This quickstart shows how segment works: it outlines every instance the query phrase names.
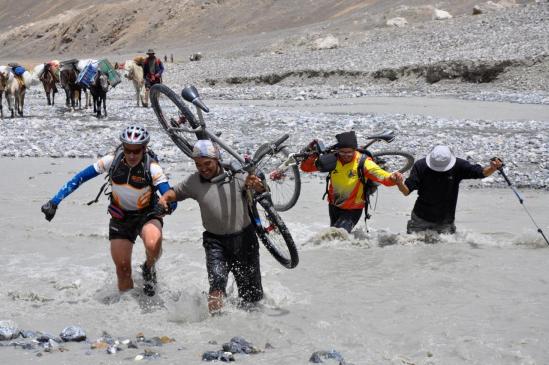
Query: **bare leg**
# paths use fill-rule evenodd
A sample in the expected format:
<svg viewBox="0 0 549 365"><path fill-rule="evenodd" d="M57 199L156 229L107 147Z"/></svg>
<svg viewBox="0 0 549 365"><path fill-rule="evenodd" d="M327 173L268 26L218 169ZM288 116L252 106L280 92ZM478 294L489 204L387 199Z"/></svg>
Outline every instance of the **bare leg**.
<svg viewBox="0 0 549 365"><path fill-rule="evenodd" d="M115 264L118 283L118 289L122 292L134 288L132 277L131 260L133 245L128 239L113 239L111 242L111 255Z"/></svg>
<svg viewBox="0 0 549 365"><path fill-rule="evenodd" d="M153 267L158 259L160 258L162 250L162 225L156 218L147 222L143 227L140 235L143 241L146 253L146 263L148 268Z"/></svg>

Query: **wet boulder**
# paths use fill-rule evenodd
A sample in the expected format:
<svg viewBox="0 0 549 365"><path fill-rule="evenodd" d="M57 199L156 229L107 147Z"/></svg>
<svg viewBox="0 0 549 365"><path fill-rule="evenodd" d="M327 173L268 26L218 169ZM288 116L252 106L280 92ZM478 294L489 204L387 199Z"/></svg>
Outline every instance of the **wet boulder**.
<svg viewBox="0 0 549 365"><path fill-rule="evenodd" d="M232 353L231 352L217 351L207 351L203 353L202 357L202 361L221 361L226 362L235 361L235 359Z"/></svg>
<svg viewBox="0 0 549 365"><path fill-rule="evenodd" d="M324 363L326 359L327 360L333 360L337 361L340 365L347 365L343 357L340 353L335 350L331 350L329 351L314 351L309 360L309 362L314 363Z"/></svg>
<svg viewBox="0 0 549 365"><path fill-rule="evenodd" d="M10 320L3 320L1 321L0 322L0 341L10 340L15 339L19 337L20 331L16 323Z"/></svg>
<svg viewBox="0 0 549 365"><path fill-rule="evenodd" d="M82 328L77 326L70 326L65 328L64 328L60 334L61 339L66 342L72 341L73 342L80 342L85 340L86 338L86 334Z"/></svg>
<svg viewBox="0 0 549 365"><path fill-rule="evenodd" d="M253 344L249 342L242 337L238 336L231 338L230 342L226 343L222 345L223 350L233 353L255 354L260 352L260 350L256 348Z"/></svg>

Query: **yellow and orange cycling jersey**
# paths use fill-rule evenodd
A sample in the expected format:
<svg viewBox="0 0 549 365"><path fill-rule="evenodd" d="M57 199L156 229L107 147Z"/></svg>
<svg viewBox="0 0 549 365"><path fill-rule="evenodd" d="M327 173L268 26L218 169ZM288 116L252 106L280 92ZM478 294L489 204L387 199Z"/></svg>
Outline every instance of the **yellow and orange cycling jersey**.
<svg viewBox="0 0 549 365"><path fill-rule="evenodd" d="M344 164L338 159L335 169L330 172L330 182L328 188L328 199L329 203L342 209L360 209L364 208L364 190L358 174L359 163L361 158L361 153L355 152L354 156L351 162ZM390 173L384 170L379 166L369 157L365 160L364 167L364 178L380 183L386 186L392 186L396 184L389 179ZM309 158L301 163L301 169L306 172L313 172L318 170L314 164L316 158Z"/></svg>

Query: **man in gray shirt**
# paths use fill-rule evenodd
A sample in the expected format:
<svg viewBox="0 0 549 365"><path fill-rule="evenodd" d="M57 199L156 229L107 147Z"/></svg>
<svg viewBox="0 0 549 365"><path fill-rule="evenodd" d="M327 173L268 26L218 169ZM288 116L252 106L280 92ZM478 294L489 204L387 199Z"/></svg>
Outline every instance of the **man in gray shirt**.
<svg viewBox="0 0 549 365"><path fill-rule="evenodd" d="M198 202L205 231L203 235L203 244L206 254L206 262L210 287L209 291L208 306L210 313L219 312L222 308L229 271L233 273L238 289L238 294L244 303L253 303L262 299L263 293L261 282L259 255L259 245L255 231L250 221L245 194L245 188L252 188L258 191L263 191L263 186L258 176L238 174L229 182L220 184L212 183L210 179L224 172L219 161L220 157L218 148L209 140L198 140L193 149L193 157L198 171L190 175L172 189L168 191L159 199L159 203L167 208L169 202L185 200L191 198Z"/></svg>

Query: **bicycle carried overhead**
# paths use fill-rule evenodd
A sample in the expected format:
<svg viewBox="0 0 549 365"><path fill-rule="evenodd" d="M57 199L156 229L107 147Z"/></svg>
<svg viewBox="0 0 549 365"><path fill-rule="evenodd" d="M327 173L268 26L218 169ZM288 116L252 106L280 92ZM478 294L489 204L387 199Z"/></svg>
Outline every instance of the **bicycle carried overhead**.
<svg viewBox="0 0 549 365"><path fill-rule="evenodd" d="M283 142L289 138L287 134L275 141L263 144L254 154L251 158L244 157L234 150L221 139L218 134L209 131L203 117L204 112L210 111L200 98L197 89L193 86L187 87L182 90L182 97L187 101L195 106L198 118L188 109L184 102L175 92L164 85L158 84L151 87L150 93L151 103L161 125L172 140L187 156L192 157L192 148L195 139L208 139L214 142L234 158L233 162L223 162L222 165L225 171L211 180L214 183L222 183L233 178L239 171L257 175L262 181L265 191L259 193L252 189L246 189L248 211L257 234L269 252L284 266L288 268L295 268L299 261L298 252L292 237L284 222L277 212L273 200L273 194L263 172L265 161L271 157L276 156L284 150ZM296 176L300 176L296 166L293 170Z"/></svg>

